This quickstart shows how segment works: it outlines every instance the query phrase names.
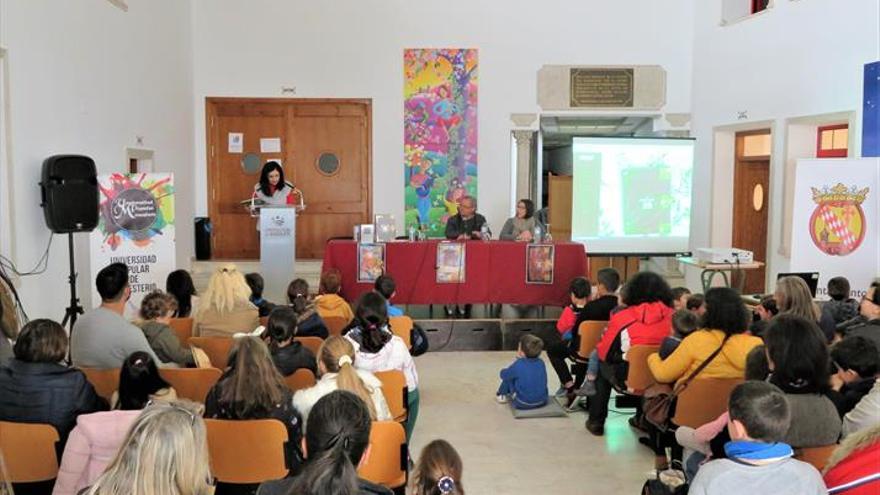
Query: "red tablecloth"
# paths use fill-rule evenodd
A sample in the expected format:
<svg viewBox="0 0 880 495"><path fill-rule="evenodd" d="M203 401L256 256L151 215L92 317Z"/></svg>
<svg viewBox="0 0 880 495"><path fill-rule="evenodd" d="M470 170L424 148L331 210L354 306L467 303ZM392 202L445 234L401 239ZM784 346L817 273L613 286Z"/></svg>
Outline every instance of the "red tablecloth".
<svg viewBox="0 0 880 495"><path fill-rule="evenodd" d="M393 277L397 286L394 304L447 304L488 303L563 306L569 303L568 286L573 277L588 275L588 264L584 246L576 243L555 243L554 283L550 284L526 284L525 279L526 264L525 257L527 243L502 241L467 241L465 260L465 283L436 283L436 253L438 241L402 242L386 243L385 265L387 274ZM353 302L363 293L373 289L373 283L357 283L357 251L355 241L333 240L328 242L324 254L322 272L334 268L341 272L343 281L342 296Z"/></svg>

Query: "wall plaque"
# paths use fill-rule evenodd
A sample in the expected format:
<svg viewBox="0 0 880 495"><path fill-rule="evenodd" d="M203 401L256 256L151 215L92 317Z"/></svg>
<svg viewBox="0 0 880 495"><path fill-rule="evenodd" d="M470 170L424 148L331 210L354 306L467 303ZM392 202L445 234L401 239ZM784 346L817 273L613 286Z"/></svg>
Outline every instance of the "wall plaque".
<svg viewBox="0 0 880 495"><path fill-rule="evenodd" d="M634 70L630 68L570 68L570 107L633 107L634 83Z"/></svg>

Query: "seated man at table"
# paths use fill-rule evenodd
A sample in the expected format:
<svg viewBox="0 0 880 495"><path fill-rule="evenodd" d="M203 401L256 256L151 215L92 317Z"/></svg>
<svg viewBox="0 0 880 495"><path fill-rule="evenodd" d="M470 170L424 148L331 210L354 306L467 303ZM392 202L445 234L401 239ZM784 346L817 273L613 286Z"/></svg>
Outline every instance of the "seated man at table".
<svg viewBox="0 0 880 495"><path fill-rule="evenodd" d="M477 213L476 214L477 202L473 196L465 196L460 199L458 209L458 213L448 219L446 226L445 234L447 239L454 240L481 239L481 231L484 226L488 227L485 217Z"/></svg>

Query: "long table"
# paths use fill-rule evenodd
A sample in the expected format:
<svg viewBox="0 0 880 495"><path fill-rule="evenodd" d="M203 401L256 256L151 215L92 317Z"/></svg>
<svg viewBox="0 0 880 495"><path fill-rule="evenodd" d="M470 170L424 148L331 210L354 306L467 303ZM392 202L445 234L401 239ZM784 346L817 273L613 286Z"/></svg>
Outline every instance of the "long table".
<svg viewBox="0 0 880 495"><path fill-rule="evenodd" d="M555 242L555 272L552 284L527 284L525 280L526 264L526 243L503 241L466 241L465 270L465 283L436 283L436 255L438 240L414 242L398 241L386 244L385 273L393 277L397 287L394 304L515 304L561 306L569 303L568 286L573 277L588 275L588 262L583 244ZM362 293L373 290L373 283L357 283L357 244L350 240L330 240L324 252L322 272L336 268L342 273L342 297L354 302Z"/></svg>

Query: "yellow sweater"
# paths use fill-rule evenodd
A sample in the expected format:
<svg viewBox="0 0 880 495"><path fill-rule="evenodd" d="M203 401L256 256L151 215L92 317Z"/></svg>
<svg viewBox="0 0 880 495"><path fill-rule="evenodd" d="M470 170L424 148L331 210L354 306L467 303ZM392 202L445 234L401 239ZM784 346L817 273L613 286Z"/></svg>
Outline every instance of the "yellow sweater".
<svg viewBox="0 0 880 495"><path fill-rule="evenodd" d="M662 361L658 354L653 354L648 357L648 366L654 377L659 383L671 383L685 379L716 350L723 340L724 336L723 331L706 329L696 331L686 337L674 352ZM746 334L738 334L730 337L719 354L699 373L698 378L744 378L745 364L748 353L755 347L762 344L762 339Z"/></svg>
<svg viewBox="0 0 880 495"><path fill-rule="evenodd" d="M354 317L351 307L346 300L336 294L324 294L319 296L315 300L315 306L321 318L326 320L327 318L338 317L344 318L349 323Z"/></svg>

